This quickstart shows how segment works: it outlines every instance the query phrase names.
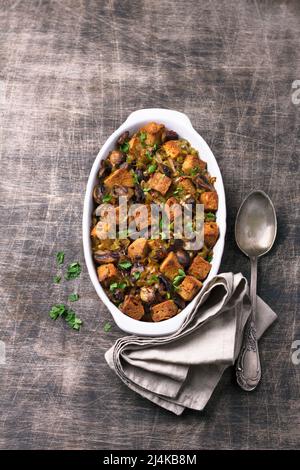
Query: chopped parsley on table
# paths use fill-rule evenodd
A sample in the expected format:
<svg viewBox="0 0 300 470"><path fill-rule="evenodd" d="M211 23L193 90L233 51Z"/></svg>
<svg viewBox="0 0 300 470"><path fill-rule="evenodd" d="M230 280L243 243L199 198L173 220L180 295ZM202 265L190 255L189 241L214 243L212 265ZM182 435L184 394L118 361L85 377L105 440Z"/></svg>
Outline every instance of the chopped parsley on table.
<svg viewBox="0 0 300 470"><path fill-rule="evenodd" d="M106 322L104 325L103 329L105 333L106 331L106 333L109 332L111 330L112 326L109 322Z"/></svg>
<svg viewBox="0 0 300 470"><path fill-rule="evenodd" d="M57 264L60 265L62 265L64 262L65 253L61 251L59 252L57 252L56 255Z"/></svg>
<svg viewBox="0 0 300 470"><path fill-rule="evenodd" d="M79 294L77 293L71 293L68 298L68 299L70 302L74 302L79 300Z"/></svg>
<svg viewBox="0 0 300 470"><path fill-rule="evenodd" d="M83 323L77 316L74 311L63 304L55 304L51 309L49 313L50 318L54 319L55 321L58 317L62 317L72 329L74 329L78 331Z"/></svg>
<svg viewBox="0 0 300 470"><path fill-rule="evenodd" d="M59 275L57 275L53 277L53 281L55 284L59 284L61 280L61 276Z"/></svg>
<svg viewBox="0 0 300 470"><path fill-rule="evenodd" d="M77 278L80 275L81 271L81 267L79 263L77 262L75 262L68 265L67 270L65 277L68 280Z"/></svg>

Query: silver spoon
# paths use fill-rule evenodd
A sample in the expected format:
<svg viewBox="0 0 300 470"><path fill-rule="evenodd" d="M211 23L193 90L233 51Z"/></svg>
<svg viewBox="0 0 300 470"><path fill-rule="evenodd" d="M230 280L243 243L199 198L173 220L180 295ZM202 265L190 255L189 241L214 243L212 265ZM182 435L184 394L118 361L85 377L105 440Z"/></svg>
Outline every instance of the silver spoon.
<svg viewBox="0 0 300 470"><path fill-rule="evenodd" d="M250 258L251 264L251 275L250 294L252 305L252 311L246 327L242 346L237 360L236 371L237 381L241 388L247 391L251 391L255 389L261 378L261 368L255 327L256 313L257 271L257 259L268 252L272 247L276 236L277 228L277 222L275 209L273 204L269 197L263 191L257 190L250 192L241 205L237 215L235 226L235 236L237 244L241 250Z"/></svg>

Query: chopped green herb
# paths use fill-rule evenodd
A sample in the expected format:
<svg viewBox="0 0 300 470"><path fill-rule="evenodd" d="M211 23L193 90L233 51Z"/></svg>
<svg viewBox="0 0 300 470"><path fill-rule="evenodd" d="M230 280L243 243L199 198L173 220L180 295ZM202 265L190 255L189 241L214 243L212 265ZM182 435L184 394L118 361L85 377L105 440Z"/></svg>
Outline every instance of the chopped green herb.
<svg viewBox="0 0 300 470"><path fill-rule="evenodd" d="M152 151L153 149L153 153L155 153L157 151L158 147L159 147L157 143L156 142L153 146Z"/></svg>
<svg viewBox="0 0 300 470"><path fill-rule="evenodd" d="M110 323L108 322L107 321L104 325L103 329L106 333L110 331L112 327Z"/></svg>
<svg viewBox="0 0 300 470"><path fill-rule="evenodd" d="M125 270L130 268L132 265L133 264L129 261L123 261L118 264L118 265L120 268Z"/></svg>
<svg viewBox="0 0 300 470"><path fill-rule="evenodd" d="M125 289L127 287L127 283L128 282L124 281L120 283L115 282L111 284L110 284L109 288L111 292L113 292L117 289Z"/></svg>
<svg viewBox="0 0 300 470"><path fill-rule="evenodd" d="M148 174L151 174L155 172L157 168L157 167L156 163L154 163L148 166Z"/></svg>
<svg viewBox="0 0 300 470"><path fill-rule="evenodd" d="M118 287L120 289L125 289L127 287L127 283L128 282L124 281L120 283L119 282Z"/></svg>
<svg viewBox="0 0 300 470"><path fill-rule="evenodd" d="M171 296L170 292L167 292L166 294L166 298L169 299L171 298Z"/></svg>
<svg viewBox="0 0 300 470"><path fill-rule="evenodd" d="M107 194L102 198L104 199L102 199L104 203L111 201L112 197L112 195L108 194Z"/></svg>
<svg viewBox="0 0 300 470"><path fill-rule="evenodd" d="M177 189L172 193L175 195L176 195L180 196L183 191L183 188L181 187L177 187Z"/></svg>
<svg viewBox="0 0 300 470"><path fill-rule="evenodd" d="M141 132L139 138L142 145L145 145L145 142L147 138L147 133L145 132Z"/></svg>
<svg viewBox="0 0 300 470"><path fill-rule="evenodd" d="M115 283L110 284L109 288L111 292L114 292L114 289L115 291L118 287L118 283L114 282Z"/></svg>
<svg viewBox="0 0 300 470"><path fill-rule="evenodd" d="M150 160L152 160L153 156L149 150L148 149L145 153L146 157Z"/></svg>
<svg viewBox="0 0 300 470"><path fill-rule="evenodd" d="M119 231L119 238L126 238L128 235L128 230L123 230Z"/></svg>
<svg viewBox="0 0 300 470"><path fill-rule="evenodd" d="M74 302L79 300L79 295L77 293L73 293L69 295L68 299L70 302Z"/></svg>
<svg viewBox="0 0 300 470"><path fill-rule="evenodd" d="M57 264L60 265L62 265L64 262L65 253L61 251L62 252L57 252L56 255Z"/></svg>
<svg viewBox="0 0 300 470"><path fill-rule="evenodd" d="M61 276L59 275L57 275L53 277L53 282L57 284L59 284L61 280Z"/></svg>
<svg viewBox="0 0 300 470"><path fill-rule="evenodd" d="M158 281L158 276L156 275L152 275L148 281L148 284L153 284Z"/></svg>
<svg viewBox="0 0 300 470"><path fill-rule="evenodd" d="M142 274L138 271L135 271L133 274L134 279L136 280L140 279L141 275Z"/></svg>
<svg viewBox="0 0 300 470"><path fill-rule="evenodd" d="M190 172L191 176L195 176L196 175L199 173L200 169L199 167L194 167Z"/></svg>
<svg viewBox="0 0 300 470"><path fill-rule="evenodd" d="M66 306L62 304L55 304L51 309L49 313L49 316L54 320L55 320L59 317L57 316L61 316L65 314L67 310Z"/></svg>
<svg viewBox="0 0 300 470"><path fill-rule="evenodd" d="M178 287L181 282L182 282L186 275L183 269L179 269L178 271L178 275L173 279L173 285L176 289Z"/></svg>
<svg viewBox="0 0 300 470"><path fill-rule="evenodd" d="M211 254L207 256L207 261L210 263L212 261L213 257L213 255Z"/></svg>
<svg viewBox="0 0 300 470"><path fill-rule="evenodd" d="M209 212L205 214L205 221L215 221L216 219L216 215L214 213L210 212Z"/></svg>
<svg viewBox="0 0 300 470"><path fill-rule="evenodd" d="M81 267L79 263L77 262L73 262L75 263L71 263L67 268L67 271L65 277L68 280L77 278L80 275L81 271Z"/></svg>
<svg viewBox="0 0 300 470"><path fill-rule="evenodd" d="M120 150L124 153L127 153L129 150L129 144L130 143L126 142L124 143L120 146Z"/></svg>
<svg viewBox="0 0 300 470"><path fill-rule="evenodd" d="M133 179L135 184L138 184L139 182L139 180L137 175L133 170L132 173Z"/></svg>
<svg viewBox="0 0 300 470"><path fill-rule="evenodd" d="M145 192L145 193L150 191L152 189L150 188L143 188L143 192Z"/></svg>
<svg viewBox="0 0 300 470"><path fill-rule="evenodd" d="M79 330L81 325L84 323L78 318L73 310L69 308L62 304L57 304L52 307L49 313L49 316L54 320L55 320L59 317L63 317L70 327L76 330Z"/></svg>
<svg viewBox="0 0 300 470"><path fill-rule="evenodd" d="M161 231L160 236L162 240L166 240L168 238L168 234L164 233L166 232L162 232Z"/></svg>

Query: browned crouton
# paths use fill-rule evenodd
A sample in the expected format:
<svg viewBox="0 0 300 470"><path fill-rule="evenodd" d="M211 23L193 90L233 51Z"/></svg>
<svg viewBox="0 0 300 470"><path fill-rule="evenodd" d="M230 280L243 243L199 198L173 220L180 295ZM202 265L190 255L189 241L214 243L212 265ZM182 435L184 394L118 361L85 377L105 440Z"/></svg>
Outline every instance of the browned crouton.
<svg viewBox="0 0 300 470"><path fill-rule="evenodd" d="M189 301L195 297L195 296L201 288L202 287L202 283L194 277L189 275L187 275L184 279L182 283L180 285L177 292L184 300Z"/></svg>
<svg viewBox="0 0 300 470"><path fill-rule="evenodd" d="M142 231L142 230L147 228L151 223L151 208L150 206L142 205L137 205L137 206L133 212L133 218L135 221L135 223L137 230Z"/></svg>
<svg viewBox="0 0 300 470"><path fill-rule="evenodd" d="M188 271L188 273L195 277L199 280L204 280L207 276L211 268L211 264L205 260L199 255L197 255L193 260L191 265Z"/></svg>
<svg viewBox="0 0 300 470"><path fill-rule="evenodd" d="M185 194L188 194L193 195L196 193L196 189L194 185L190 179L189 178L181 177L178 181L178 188L181 188Z"/></svg>
<svg viewBox="0 0 300 470"><path fill-rule="evenodd" d="M144 238L138 238L128 246L128 256L133 260L140 260L146 257L148 250L148 241Z"/></svg>
<svg viewBox="0 0 300 470"><path fill-rule="evenodd" d="M182 169L184 173L189 174L194 170L205 169L207 164L196 155L188 154L185 158L184 163L183 161Z"/></svg>
<svg viewBox="0 0 300 470"><path fill-rule="evenodd" d="M155 172L149 180L147 185L148 187L157 191L164 195L166 194L172 182L171 178L159 172Z"/></svg>
<svg viewBox="0 0 300 470"><path fill-rule="evenodd" d="M218 195L216 191L211 191L213 192L206 192L202 193L200 197L200 201L204 206L204 210L209 211L216 211L218 208Z"/></svg>
<svg viewBox="0 0 300 470"><path fill-rule="evenodd" d="M204 225L204 242L206 246L210 248L214 246L218 238L219 234L219 230L218 226L216 222L205 222Z"/></svg>
<svg viewBox="0 0 300 470"><path fill-rule="evenodd" d="M110 163L114 166L118 165L124 161L125 161L125 156L121 151L115 150L110 153L109 158Z"/></svg>
<svg viewBox="0 0 300 470"><path fill-rule="evenodd" d="M174 252L170 252L163 262L162 262L160 266L160 270L168 279L172 280L178 275L178 271L179 269L183 269L182 265L180 264L176 255Z"/></svg>
<svg viewBox="0 0 300 470"><path fill-rule="evenodd" d="M165 151L168 157L175 159L179 156L182 150L180 141L176 140L169 140L171 141L167 141L162 147Z"/></svg>
<svg viewBox="0 0 300 470"><path fill-rule="evenodd" d="M182 208L181 206L175 197L171 197L166 201L164 209L166 213L169 220L172 221L178 217L182 214Z"/></svg>
<svg viewBox="0 0 300 470"><path fill-rule="evenodd" d="M114 265L115 264L109 263L108 264L104 264L98 267L97 270L98 278L100 282L104 282L105 281L110 282L118 277L118 271Z"/></svg>
<svg viewBox="0 0 300 470"><path fill-rule="evenodd" d="M152 321L157 322L168 319L172 317L177 314L178 310L178 308L174 302L173 300L167 300L152 307Z"/></svg>
<svg viewBox="0 0 300 470"><path fill-rule="evenodd" d="M139 320L143 317L144 313L144 308L140 300L134 296L132 295L126 295L124 300L122 304L120 306L121 311L132 318Z"/></svg>
<svg viewBox="0 0 300 470"><path fill-rule="evenodd" d="M111 189L115 186L132 187L134 187L134 182L132 174L127 170L123 168L120 168L115 171L108 176L104 181L105 186L106 186Z"/></svg>
<svg viewBox="0 0 300 470"><path fill-rule="evenodd" d="M154 122L150 122L141 128L139 132L146 134L145 143L150 146L153 146L155 143L160 145L162 137L163 130L164 132L165 127L163 124L159 124Z"/></svg>

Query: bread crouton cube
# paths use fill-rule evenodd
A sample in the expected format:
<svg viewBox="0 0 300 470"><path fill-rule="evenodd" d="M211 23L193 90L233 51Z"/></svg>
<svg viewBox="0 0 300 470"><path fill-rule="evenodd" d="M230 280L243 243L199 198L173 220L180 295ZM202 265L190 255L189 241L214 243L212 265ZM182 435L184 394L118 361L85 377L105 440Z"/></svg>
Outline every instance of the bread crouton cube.
<svg viewBox="0 0 300 470"><path fill-rule="evenodd" d="M216 211L218 208L218 195L216 191L211 191L213 192L206 192L202 193L200 197L200 201L204 206L204 210L207 211Z"/></svg>
<svg viewBox="0 0 300 470"><path fill-rule="evenodd" d="M211 264L205 260L200 255L196 255L196 256L193 260L191 265L188 271L189 274L195 277L199 280L204 280L207 276L211 268Z"/></svg>
<svg viewBox="0 0 300 470"><path fill-rule="evenodd" d="M104 264L98 267L97 270L98 278L100 282L110 282L118 277L118 271L112 262L107 264Z"/></svg>
<svg viewBox="0 0 300 470"><path fill-rule="evenodd" d="M198 293L202 286L202 283L194 277L189 275L187 275L179 286L177 293L186 301L189 301L194 298L197 293Z"/></svg>
<svg viewBox="0 0 300 470"><path fill-rule="evenodd" d="M104 181L105 186L111 189L115 186L132 187L134 187L134 181L133 176L128 170L124 168L120 168L115 171L108 176Z"/></svg>
<svg viewBox="0 0 300 470"><path fill-rule="evenodd" d="M178 308L173 300L167 300L152 307L151 311L152 315L151 314L153 322L157 322L168 319L176 315L178 311Z"/></svg>
<svg viewBox="0 0 300 470"><path fill-rule="evenodd" d="M177 199L175 197L171 197L166 201L164 209L166 213L169 220L172 221L181 215L182 215L182 207L179 203Z"/></svg>
<svg viewBox="0 0 300 470"><path fill-rule="evenodd" d="M174 252L170 252L163 262L162 262L160 266L160 270L164 275L166 277L171 280L173 280L178 274L179 269L183 269L182 265L180 264L176 255Z"/></svg>
<svg viewBox="0 0 300 470"><path fill-rule="evenodd" d="M144 126L139 130L139 132L145 134L145 141L144 141L147 145L152 146L155 144L160 144L162 139L162 135L165 128L164 124L159 124L154 122L150 122Z"/></svg>
<svg viewBox="0 0 300 470"><path fill-rule="evenodd" d="M189 178L181 177L178 181L178 188L181 188L185 194L195 195L196 191L196 189L194 185L190 179Z"/></svg>
<svg viewBox="0 0 300 470"><path fill-rule="evenodd" d="M171 178L159 172L155 172L149 180L147 187L148 185L148 187L157 191L163 195L165 195L167 192L172 182Z"/></svg>
<svg viewBox="0 0 300 470"><path fill-rule="evenodd" d="M148 252L148 243L147 239L143 238L138 238L128 246L128 255L133 261L136 260L141 260L145 258Z"/></svg>
<svg viewBox="0 0 300 470"><path fill-rule="evenodd" d="M167 156L173 159L175 159L180 155L182 150L181 147L181 142L178 140L169 140L171 141L167 141L162 147L166 153Z"/></svg>
<svg viewBox="0 0 300 470"><path fill-rule="evenodd" d="M125 314L134 319L139 320L143 317L144 313L144 308L140 300L134 296L132 295L126 295L124 300L122 304L120 306L121 311Z"/></svg>
<svg viewBox="0 0 300 470"><path fill-rule="evenodd" d="M150 206L142 205L137 205L137 206L133 212L133 218L135 221L135 223L137 230L141 231L147 228L148 228L151 223L151 208Z"/></svg>
<svg viewBox="0 0 300 470"><path fill-rule="evenodd" d="M184 163L183 161L182 169L185 174L190 174L192 171L206 169L206 164L207 163L202 160L196 155L188 154L185 158Z"/></svg>
<svg viewBox="0 0 300 470"><path fill-rule="evenodd" d="M208 247L210 248L214 246L218 238L219 234L219 230L218 226L216 222L205 222L204 225L204 244Z"/></svg>

